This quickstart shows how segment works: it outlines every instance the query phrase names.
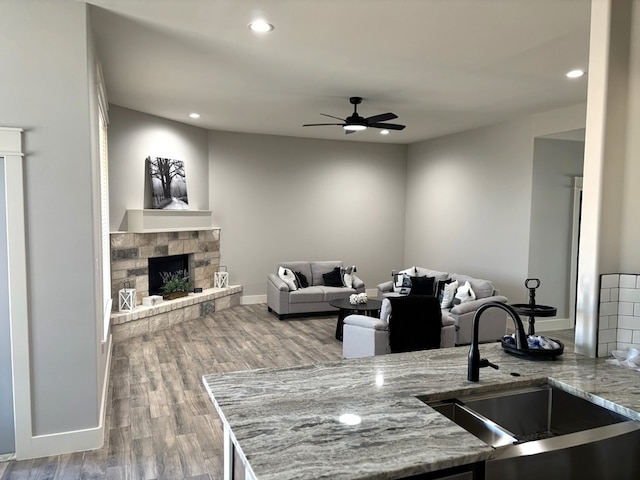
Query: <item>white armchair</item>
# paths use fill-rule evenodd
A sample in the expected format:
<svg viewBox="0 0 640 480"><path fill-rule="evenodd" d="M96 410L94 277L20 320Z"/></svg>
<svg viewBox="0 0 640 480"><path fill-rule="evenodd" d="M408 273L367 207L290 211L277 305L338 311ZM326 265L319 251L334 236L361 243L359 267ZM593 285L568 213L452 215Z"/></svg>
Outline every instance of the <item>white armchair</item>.
<svg viewBox="0 0 640 480"><path fill-rule="evenodd" d="M383 300L379 318L355 314L347 316L344 321L343 336L343 358L354 358L390 354L389 341L389 317L391 313L391 301L387 298ZM455 346L455 320L446 313L443 313L441 319L442 324L440 344L441 348Z"/></svg>

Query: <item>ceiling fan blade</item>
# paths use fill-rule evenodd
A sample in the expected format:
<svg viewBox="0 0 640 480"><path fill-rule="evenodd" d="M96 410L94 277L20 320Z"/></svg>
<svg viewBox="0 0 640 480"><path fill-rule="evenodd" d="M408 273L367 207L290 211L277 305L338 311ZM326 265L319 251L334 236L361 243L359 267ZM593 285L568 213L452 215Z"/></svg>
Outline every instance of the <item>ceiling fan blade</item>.
<svg viewBox="0 0 640 480"><path fill-rule="evenodd" d="M346 130L345 128L344 132L345 130L345 134L351 134L356 132L356 130Z"/></svg>
<svg viewBox="0 0 640 480"><path fill-rule="evenodd" d="M344 121L344 119L342 118L331 115L320 113L321 115L325 116L339 120Z"/></svg>
<svg viewBox="0 0 640 480"><path fill-rule="evenodd" d="M369 127L379 128L383 129L394 130L402 130L407 126L403 125L386 123L377 123L373 124L369 124Z"/></svg>
<svg viewBox="0 0 640 480"><path fill-rule="evenodd" d="M390 112L373 116L369 117L365 119L369 124L372 124L386 121L398 118L397 115L394 114Z"/></svg>
<svg viewBox="0 0 640 480"><path fill-rule="evenodd" d="M303 127L310 126L319 126L336 125L341 126L345 124L343 123L320 123L316 124L306 124L302 125Z"/></svg>

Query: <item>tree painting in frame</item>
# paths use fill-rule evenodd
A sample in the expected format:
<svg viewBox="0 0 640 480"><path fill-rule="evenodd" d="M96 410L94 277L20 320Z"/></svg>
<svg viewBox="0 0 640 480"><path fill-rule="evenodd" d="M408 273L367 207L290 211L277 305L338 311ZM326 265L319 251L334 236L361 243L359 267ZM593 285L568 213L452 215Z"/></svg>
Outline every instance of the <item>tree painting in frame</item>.
<svg viewBox="0 0 640 480"><path fill-rule="evenodd" d="M147 157L148 169L152 186L153 209L188 209L188 201L186 180L184 162L180 160L158 157Z"/></svg>

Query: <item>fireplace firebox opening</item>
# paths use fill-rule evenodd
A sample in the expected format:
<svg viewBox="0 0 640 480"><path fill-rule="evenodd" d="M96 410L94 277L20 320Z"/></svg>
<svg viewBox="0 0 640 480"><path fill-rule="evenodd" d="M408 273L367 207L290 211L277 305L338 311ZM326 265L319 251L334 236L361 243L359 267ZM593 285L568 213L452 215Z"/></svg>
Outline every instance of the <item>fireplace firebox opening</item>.
<svg viewBox="0 0 640 480"><path fill-rule="evenodd" d="M163 295L162 287L164 282L162 276L167 274L170 275L182 271L189 272L189 254L183 254L179 255L176 255L161 257L148 258L148 270L149 292L150 295Z"/></svg>

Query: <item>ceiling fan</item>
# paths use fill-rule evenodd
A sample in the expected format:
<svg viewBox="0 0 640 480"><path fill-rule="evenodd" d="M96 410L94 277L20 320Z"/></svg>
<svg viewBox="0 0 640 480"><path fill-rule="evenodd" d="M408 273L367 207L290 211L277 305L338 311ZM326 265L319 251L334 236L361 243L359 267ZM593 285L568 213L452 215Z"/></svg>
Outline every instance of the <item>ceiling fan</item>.
<svg viewBox="0 0 640 480"><path fill-rule="evenodd" d="M382 123L397 118L397 115L389 112L365 118L359 115L357 111L357 106L364 100L360 97L350 97L349 101L354 107L354 111L352 115L344 119L330 115L321 113L321 115L339 120L343 123L330 123L308 124L303 125L304 127L309 126L318 126L335 125L342 126L346 134L352 133L370 128L377 128L391 130L403 130L405 125L386 123Z"/></svg>

